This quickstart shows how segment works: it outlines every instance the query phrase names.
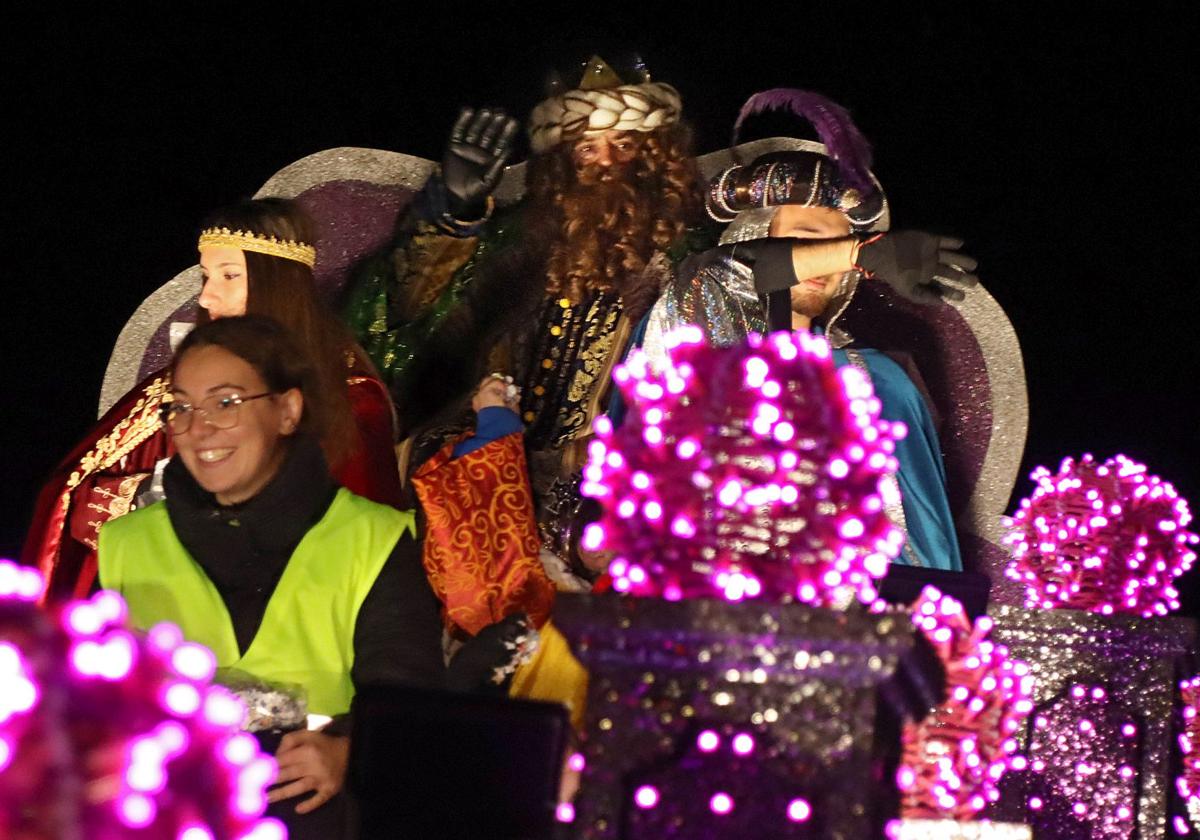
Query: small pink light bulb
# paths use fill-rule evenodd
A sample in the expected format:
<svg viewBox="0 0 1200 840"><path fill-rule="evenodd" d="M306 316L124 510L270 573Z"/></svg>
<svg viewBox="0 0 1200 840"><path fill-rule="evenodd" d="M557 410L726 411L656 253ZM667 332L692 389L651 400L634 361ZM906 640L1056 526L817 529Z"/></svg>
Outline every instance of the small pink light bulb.
<svg viewBox="0 0 1200 840"><path fill-rule="evenodd" d="M156 807L153 800L144 795L136 793L131 793L122 797L118 806L118 815L122 823L131 828L144 828L152 823L156 814Z"/></svg>
<svg viewBox="0 0 1200 840"><path fill-rule="evenodd" d="M183 828L177 836L177 840L214 840L213 835L206 827L196 824L192 824Z"/></svg>
<svg viewBox="0 0 1200 840"><path fill-rule="evenodd" d="M171 665L180 675L196 681L206 681L210 679L215 671L217 665L216 658L208 648L194 643L187 643L178 646L171 655Z"/></svg>
<svg viewBox="0 0 1200 840"><path fill-rule="evenodd" d="M605 535L604 527L598 523L593 522L587 525L584 530L581 542L583 548L588 551L597 551L603 546Z"/></svg>
<svg viewBox="0 0 1200 840"><path fill-rule="evenodd" d="M710 808L714 814L725 815L730 813L734 807L734 801L728 794L720 792L713 795L710 800Z"/></svg>
<svg viewBox="0 0 1200 840"><path fill-rule="evenodd" d="M659 803L660 797L658 790L654 787L650 785L643 785L636 790L634 798L639 808L646 809L654 808Z"/></svg>
<svg viewBox="0 0 1200 840"><path fill-rule="evenodd" d="M257 744L253 737L244 733L239 733L231 736L226 742L223 749L223 755L228 762L236 766L246 766L257 756Z"/></svg>
<svg viewBox="0 0 1200 840"><path fill-rule="evenodd" d="M745 756L753 752L755 746L753 737L746 733L741 733L733 738L733 751L739 755Z"/></svg>
<svg viewBox="0 0 1200 840"><path fill-rule="evenodd" d="M181 683L175 683L168 687L164 693L163 702L167 709L173 713L185 717L195 714L199 710L201 703L201 696L195 687L189 684Z"/></svg>
<svg viewBox="0 0 1200 840"><path fill-rule="evenodd" d="M855 539L862 536L865 532L865 527L859 519L852 517L843 521L838 529L841 536L847 539Z"/></svg>
<svg viewBox="0 0 1200 840"><path fill-rule="evenodd" d="M700 750L704 752L713 752L718 748L720 741L718 734L711 730L705 730L699 734L697 741L697 745Z"/></svg>
<svg viewBox="0 0 1200 840"><path fill-rule="evenodd" d="M787 811L788 818L794 822L802 822L806 821L811 817L812 809L809 803L801 798L796 798L789 803Z"/></svg>

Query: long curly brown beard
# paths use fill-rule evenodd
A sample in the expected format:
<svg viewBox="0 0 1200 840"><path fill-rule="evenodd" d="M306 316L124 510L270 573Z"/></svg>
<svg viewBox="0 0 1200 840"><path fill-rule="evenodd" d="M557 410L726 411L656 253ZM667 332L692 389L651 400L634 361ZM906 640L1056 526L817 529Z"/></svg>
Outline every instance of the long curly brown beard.
<svg viewBox="0 0 1200 840"><path fill-rule="evenodd" d="M642 281L644 269L655 251L668 249L698 217L700 206L700 180L690 149L690 135L686 128L679 125L633 136L641 144L635 159L625 166L576 168L568 145L530 160L528 187L530 204L527 219L530 236L546 250L546 293L564 296L577 303L593 291L618 291L628 314L638 318L652 303L660 290Z"/></svg>

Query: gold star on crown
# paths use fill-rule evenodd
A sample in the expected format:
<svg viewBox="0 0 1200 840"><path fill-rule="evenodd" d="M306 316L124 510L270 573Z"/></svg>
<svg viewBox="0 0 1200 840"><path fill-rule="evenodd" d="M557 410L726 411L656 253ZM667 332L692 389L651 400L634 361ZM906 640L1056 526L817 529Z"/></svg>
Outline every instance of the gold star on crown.
<svg viewBox="0 0 1200 840"><path fill-rule="evenodd" d="M225 227L214 227L202 231L199 238L198 247L202 248L207 246L230 247L295 261L302 263L311 268L315 265L316 250L312 245L292 240L285 240L248 231L233 231Z"/></svg>

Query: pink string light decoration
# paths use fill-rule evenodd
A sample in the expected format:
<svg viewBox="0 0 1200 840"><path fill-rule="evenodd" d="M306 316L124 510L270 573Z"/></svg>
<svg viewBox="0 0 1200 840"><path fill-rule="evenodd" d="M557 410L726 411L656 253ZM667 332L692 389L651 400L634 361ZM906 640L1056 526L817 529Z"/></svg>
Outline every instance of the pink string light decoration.
<svg viewBox="0 0 1200 840"><path fill-rule="evenodd" d="M1193 826L1200 832L1200 675L1180 683L1180 687L1183 705L1184 726L1179 738L1182 756L1182 774L1176 781L1178 793L1185 801L1187 812ZM1177 832L1183 834L1188 832Z"/></svg>
<svg viewBox="0 0 1200 840"><path fill-rule="evenodd" d="M1041 466L1030 475L1037 485L1032 496L1020 503L1008 541L1013 546L1013 558L1005 574L1026 587L1026 607L1079 609L1103 614L1126 613L1147 617L1164 615L1180 606L1173 579L1189 569L1197 556L1191 548L1199 538L1185 529L1192 519L1186 501L1179 497L1172 485L1148 473L1145 466L1120 455L1099 463L1087 454L1079 462L1065 458L1056 475Z"/></svg>
<svg viewBox="0 0 1200 840"><path fill-rule="evenodd" d="M879 419L879 403L868 380L852 365L836 370L827 341L803 331L752 337L742 345L718 349L705 346L696 328L684 328L670 338L670 362L663 371L651 370L645 356L636 352L613 376L631 411L619 431L604 417L597 420L580 491L600 502L604 516L583 531L582 546L616 554L609 568L617 592L670 599L719 596L731 601L758 597L842 608L856 597L867 603L874 598L873 580L883 575L904 538L887 518L880 479L896 469L895 442L905 434L904 426Z"/></svg>
<svg viewBox="0 0 1200 840"><path fill-rule="evenodd" d="M274 759L261 753L254 737L239 731L246 712L239 699L223 688L210 684L216 661L207 649L184 641L177 628L163 624L144 636L127 630L125 603L109 591L50 612L36 606L43 585L37 572L0 559L0 837L171 840L283 840L287 832L279 821L260 818L266 806L266 788L277 776Z"/></svg>
<svg viewBox="0 0 1200 840"><path fill-rule="evenodd" d="M960 603L927 586L912 610L912 620L931 645L946 671L946 698L924 720L906 722L903 733L903 756L896 776L901 795L901 816L906 819L939 819L970 820L989 803L999 799L998 781L1009 768L1023 769L1027 761L1017 753L1016 734L1033 707L1034 679L1028 664L1010 658L1006 649L987 640L993 622L985 616L970 624Z"/></svg>

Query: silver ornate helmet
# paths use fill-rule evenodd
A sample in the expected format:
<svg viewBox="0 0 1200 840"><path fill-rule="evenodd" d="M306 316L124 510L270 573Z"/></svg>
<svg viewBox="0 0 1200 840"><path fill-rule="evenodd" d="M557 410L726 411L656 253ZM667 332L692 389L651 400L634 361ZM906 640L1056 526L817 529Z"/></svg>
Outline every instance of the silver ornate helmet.
<svg viewBox="0 0 1200 840"><path fill-rule="evenodd" d="M778 206L787 204L827 207L845 215L854 233L883 232L891 226L888 202L881 186L870 169L871 149L844 108L818 94L794 89L775 89L753 95L743 107L734 128L735 140L745 118L769 109L787 109L812 125L821 141L796 140L797 149L763 154L747 165L730 166L712 180L706 198L706 210L715 221L731 224L720 240L725 244L764 236Z"/></svg>

